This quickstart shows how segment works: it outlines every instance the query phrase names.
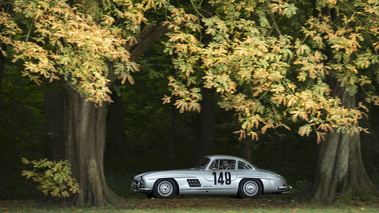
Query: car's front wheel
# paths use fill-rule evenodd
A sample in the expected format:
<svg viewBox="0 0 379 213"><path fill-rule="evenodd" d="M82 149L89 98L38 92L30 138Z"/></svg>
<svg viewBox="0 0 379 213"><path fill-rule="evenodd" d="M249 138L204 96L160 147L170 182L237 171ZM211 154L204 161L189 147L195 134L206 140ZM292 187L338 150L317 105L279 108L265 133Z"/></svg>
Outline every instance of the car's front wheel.
<svg viewBox="0 0 379 213"><path fill-rule="evenodd" d="M170 179L161 179L163 180L158 180L155 184L153 190L153 195L157 198L165 199L169 199L173 197L177 192L177 187L174 181Z"/></svg>
<svg viewBox="0 0 379 213"><path fill-rule="evenodd" d="M239 189L239 196L242 198L256 198L262 194L262 188L263 188L262 184L260 180L252 179L244 179L240 182Z"/></svg>
<svg viewBox="0 0 379 213"><path fill-rule="evenodd" d="M147 198L151 199L155 198L152 192L148 193L146 193Z"/></svg>

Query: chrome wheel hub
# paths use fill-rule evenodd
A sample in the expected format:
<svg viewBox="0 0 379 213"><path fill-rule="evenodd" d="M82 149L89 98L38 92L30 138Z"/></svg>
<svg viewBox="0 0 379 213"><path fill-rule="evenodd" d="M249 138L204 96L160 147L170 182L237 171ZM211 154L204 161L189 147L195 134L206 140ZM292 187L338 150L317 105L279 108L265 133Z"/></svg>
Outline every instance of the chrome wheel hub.
<svg viewBox="0 0 379 213"><path fill-rule="evenodd" d="M245 183L244 187L244 191L247 195L251 196L255 195L258 191L258 187L256 183L253 181L249 181Z"/></svg>
<svg viewBox="0 0 379 213"><path fill-rule="evenodd" d="M160 183L158 187L158 191L160 195L165 196L167 196L171 194L173 190L173 186L168 182L164 181Z"/></svg>

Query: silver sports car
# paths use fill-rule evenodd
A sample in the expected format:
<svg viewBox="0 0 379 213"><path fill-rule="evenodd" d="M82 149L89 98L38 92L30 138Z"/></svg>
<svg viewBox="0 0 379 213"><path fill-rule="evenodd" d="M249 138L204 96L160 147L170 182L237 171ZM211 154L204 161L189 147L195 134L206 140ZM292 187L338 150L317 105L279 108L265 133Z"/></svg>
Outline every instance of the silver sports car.
<svg viewBox="0 0 379 213"><path fill-rule="evenodd" d="M262 194L271 193L289 193L293 187L287 185L286 180L280 175L273 172L257 168L244 159L237 157L225 155L213 155L204 157L195 168L184 170L176 170L149 172L135 176L130 189L134 192L140 192L145 193L148 197L165 198L171 198L175 195L218 195L237 196L243 198L255 198Z"/></svg>

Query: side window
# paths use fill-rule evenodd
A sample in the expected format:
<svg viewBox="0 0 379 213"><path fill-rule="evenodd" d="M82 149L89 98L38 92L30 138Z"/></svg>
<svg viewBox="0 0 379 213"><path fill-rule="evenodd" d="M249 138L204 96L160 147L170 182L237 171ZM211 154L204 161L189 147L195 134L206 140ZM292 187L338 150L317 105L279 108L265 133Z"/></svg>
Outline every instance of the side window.
<svg viewBox="0 0 379 213"><path fill-rule="evenodd" d="M219 160L214 160L211 164L209 168L212 169L218 169L219 167Z"/></svg>
<svg viewBox="0 0 379 213"><path fill-rule="evenodd" d="M234 170L235 170L236 165L236 161L235 160L225 159L220 159L220 163L221 162L219 166L219 169Z"/></svg>
<svg viewBox="0 0 379 213"><path fill-rule="evenodd" d="M206 157L205 157L193 168L198 169L205 169L208 164L210 161L210 159Z"/></svg>
<svg viewBox="0 0 379 213"><path fill-rule="evenodd" d="M238 163L238 169L252 169L252 167L244 162L240 161Z"/></svg>

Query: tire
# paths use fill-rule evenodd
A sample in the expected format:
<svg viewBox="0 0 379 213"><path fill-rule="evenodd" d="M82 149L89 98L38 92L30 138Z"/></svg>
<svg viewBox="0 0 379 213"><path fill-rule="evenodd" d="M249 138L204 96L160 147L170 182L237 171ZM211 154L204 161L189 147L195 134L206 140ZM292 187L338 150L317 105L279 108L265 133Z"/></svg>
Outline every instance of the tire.
<svg viewBox="0 0 379 213"><path fill-rule="evenodd" d="M152 192L148 193L146 193L147 198L152 199L154 199L155 198Z"/></svg>
<svg viewBox="0 0 379 213"><path fill-rule="evenodd" d="M252 179L244 179L240 182L239 187L239 196L242 198L255 198L259 197L262 193L263 186L260 180Z"/></svg>
<svg viewBox="0 0 379 213"><path fill-rule="evenodd" d="M153 193L154 197L162 199L170 199L176 194L178 189L176 184L173 180L169 179L161 179L163 180L158 180L154 185L153 189Z"/></svg>

